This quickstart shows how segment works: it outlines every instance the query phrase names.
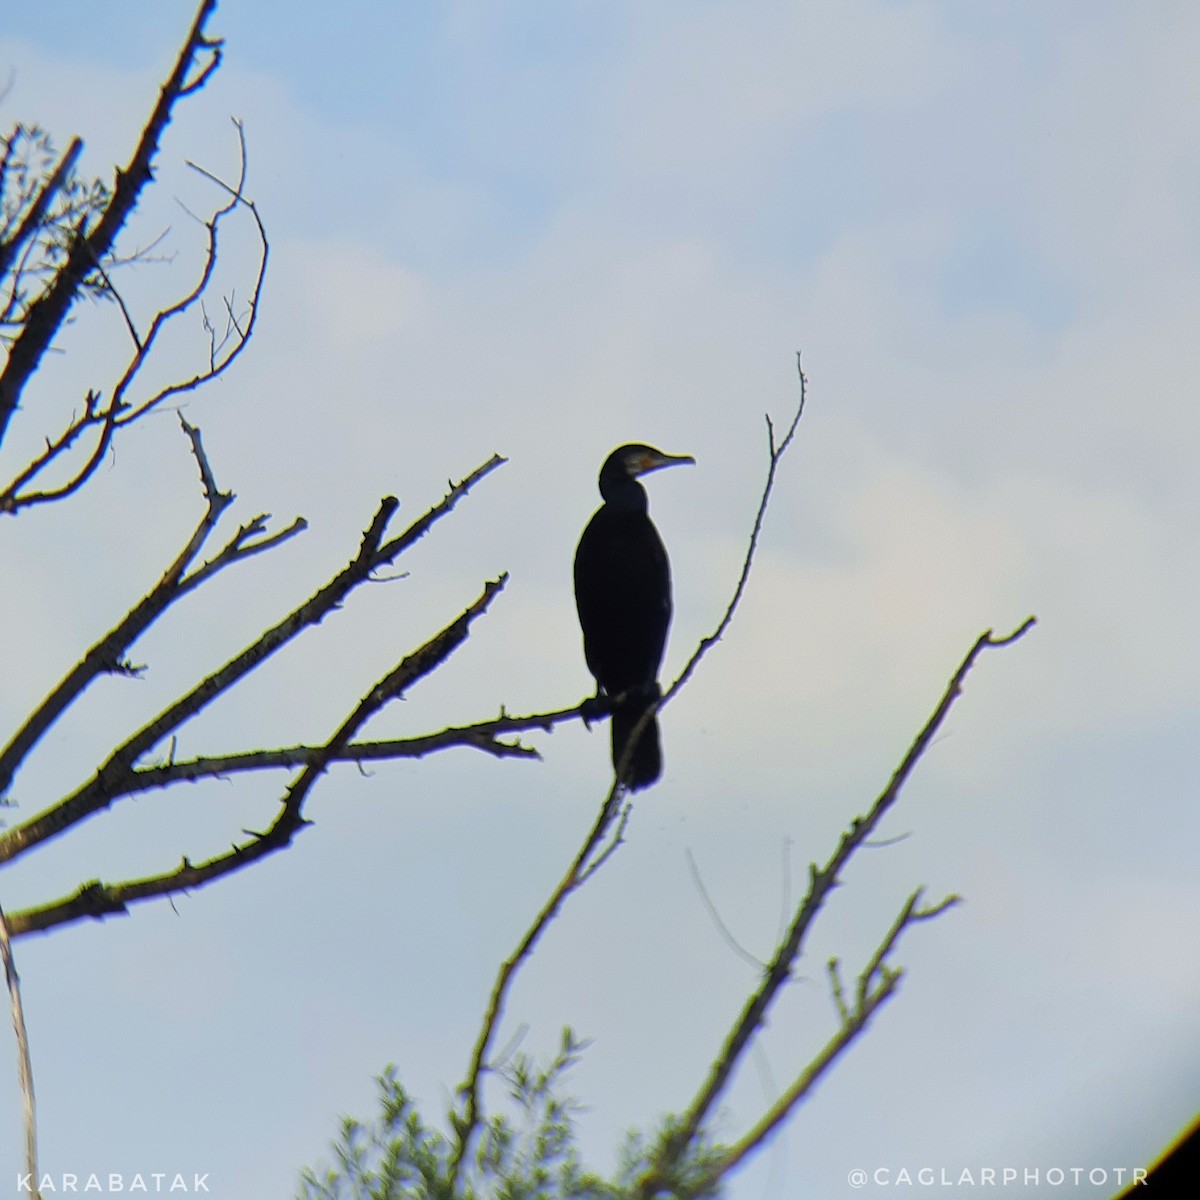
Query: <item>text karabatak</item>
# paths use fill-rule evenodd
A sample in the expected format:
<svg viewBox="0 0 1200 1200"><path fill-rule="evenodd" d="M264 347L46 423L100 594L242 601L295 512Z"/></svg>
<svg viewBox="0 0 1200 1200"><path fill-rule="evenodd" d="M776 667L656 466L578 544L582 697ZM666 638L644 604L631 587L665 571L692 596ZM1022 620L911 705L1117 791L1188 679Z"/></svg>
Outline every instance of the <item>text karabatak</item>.
<svg viewBox="0 0 1200 1200"><path fill-rule="evenodd" d="M84 1175L67 1172L60 1175L43 1174L38 1180L37 1189L43 1196L48 1193L82 1193L91 1192L105 1194L131 1193L136 1194L164 1193L208 1193L208 1173L194 1174L190 1178L178 1173L159 1172L137 1173L129 1176L118 1173L91 1173ZM33 1174L27 1173L17 1175L17 1193L22 1194L34 1194Z"/></svg>

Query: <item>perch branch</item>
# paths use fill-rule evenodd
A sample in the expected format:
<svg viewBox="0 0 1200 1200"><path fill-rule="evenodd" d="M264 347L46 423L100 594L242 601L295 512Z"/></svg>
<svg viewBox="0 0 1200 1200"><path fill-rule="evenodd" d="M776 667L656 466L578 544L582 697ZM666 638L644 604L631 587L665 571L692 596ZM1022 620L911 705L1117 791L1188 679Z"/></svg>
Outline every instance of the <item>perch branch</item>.
<svg viewBox="0 0 1200 1200"><path fill-rule="evenodd" d="M501 965L492 990L464 1083L460 1086L461 1114L455 1117L456 1144L450 1172L451 1188L456 1184L471 1141L481 1122L480 1082L487 1067L488 1052L502 1014L507 993L516 974L570 894L579 888L620 844L630 810L626 807L614 841L597 855L597 851L621 809L625 792L624 783L638 740L658 709L683 687L710 646L719 640L731 621L748 579L757 543L780 459L793 439L805 404L806 379L800 370L801 393L796 413L782 442L776 445L773 426L768 416L770 463L741 574L732 598L714 633L702 641L682 673L658 704L648 708L634 726L620 761L614 765L614 782L580 851L523 937L512 956Z"/></svg>
<svg viewBox="0 0 1200 1200"><path fill-rule="evenodd" d="M470 725L448 727L435 733L406 738L350 743L333 755L331 761L360 763L415 758L453 747L475 748L499 757L541 758L537 750L518 741L501 741L497 734L535 729L549 730L565 721L582 718L587 700L575 707L524 716L503 716ZM133 769L113 795L133 795L181 782L195 782L208 778L221 778L244 772L301 767L313 762L317 755L325 752L325 747L312 744L210 755L177 761L173 756L166 762Z"/></svg>

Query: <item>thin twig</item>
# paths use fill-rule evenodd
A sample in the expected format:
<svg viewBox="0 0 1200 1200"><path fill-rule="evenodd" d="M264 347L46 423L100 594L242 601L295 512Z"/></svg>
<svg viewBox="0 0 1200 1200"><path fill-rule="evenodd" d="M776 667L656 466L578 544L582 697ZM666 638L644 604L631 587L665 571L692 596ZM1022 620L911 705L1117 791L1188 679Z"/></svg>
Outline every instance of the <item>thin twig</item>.
<svg viewBox="0 0 1200 1200"><path fill-rule="evenodd" d="M17 251L29 240L38 229L47 210L54 197L69 183L83 148L83 141L78 137L74 137L55 168L29 204L20 225L11 238L0 243L0 277L7 273Z"/></svg>
<svg viewBox="0 0 1200 1200"><path fill-rule="evenodd" d="M798 351L796 357L800 391L797 407L783 439L776 444L774 426L769 415L765 418L767 427L769 460L767 474L740 574L731 599L724 614L713 633L702 639L676 680L665 693L659 707L663 706L683 687L707 652L721 639L731 622L747 585L767 509L770 501L780 461L793 441L805 408L807 393L807 380L802 368L801 355Z"/></svg>
<svg viewBox="0 0 1200 1200"><path fill-rule="evenodd" d="M3 961L10 1002L11 1014L18 1054L18 1079L23 1101L23 1118L25 1138L25 1168L31 1179L33 1196L40 1196L38 1189L37 1134L36 1109L31 1060L19 980L11 945L9 921L0 908L0 957Z"/></svg>
<svg viewBox="0 0 1200 1200"><path fill-rule="evenodd" d="M579 881L579 886L583 885L589 878L599 870L624 842L624 836L632 811L632 801L626 801L620 810L620 815L608 844L596 852L594 856L580 874Z"/></svg>
<svg viewBox="0 0 1200 1200"><path fill-rule="evenodd" d="M765 964L743 947L736 939L722 920L716 907L703 884L693 853L689 847L685 854L693 882L710 918L722 939L742 960L759 969L765 969Z"/></svg>
<svg viewBox="0 0 1200 1200"><path fill-rule="evenodd" d="M830 977L831 993L840 1021L844 1024L850 1020L850 1012L845 999L845 994L840 971L840 962L837 957L833 957L828 960L827 969Z"/></svg>
<svg viewBox="0 0 1200 1200"><path fill-rule="evenodd" d="M204 259L194 284L177 301L156 313L146 333L139 338L130 315L121 305L135 348L103 409L91 411L73 423L0 491L0 514L63 499L78 490L94 473L120 428L141 419L173 398L182 396L223 375L245 350L254 332L271 249L264 225L255 203L246 197L247 153L244 126L235 120L239 149L239 176L235 186L200 168L194 169L226 191L228 198L204 224L208 237ZM218 262L220 228L223 221L239 208L246 210L254 223L260 251L245 322L232 321L237 337L225 336L219 347L213 346L204 369L159 388L145 399L132 403L126 398L144 370L165 327L204 302ZM32 481L69 449L81 434L98 426L93 445L82 462L65 482L36 491L28 489ZM101 250L89 238L80 243L103 273Z"/></svg>
<svg viewBox="0 0 1200 1200"><path fill-rule="evenodd" d="M137 352L142 353L143 345L138 333L132 316L124 299L113 283L102 262L95 261L94 268L101 278L109 295L114 299L122 315L128 332Z"/></svg>

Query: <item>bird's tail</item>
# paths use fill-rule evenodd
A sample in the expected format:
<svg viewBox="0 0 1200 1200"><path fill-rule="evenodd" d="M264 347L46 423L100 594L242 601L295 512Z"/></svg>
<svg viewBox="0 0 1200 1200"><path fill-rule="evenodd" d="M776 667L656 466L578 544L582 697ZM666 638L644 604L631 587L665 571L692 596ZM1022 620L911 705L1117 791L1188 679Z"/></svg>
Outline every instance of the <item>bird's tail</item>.
<svg viewBox="0 0 1200 1200"><path fill-rule="evenodd" d="M660 691L655 687L652 696L627 699L613 709L611 725L613 767L630 790L638 790L655 782L661 775L662 759L657 716L651 715L637 734L636 744L629 746L644 715L657 701Z"/></svg>

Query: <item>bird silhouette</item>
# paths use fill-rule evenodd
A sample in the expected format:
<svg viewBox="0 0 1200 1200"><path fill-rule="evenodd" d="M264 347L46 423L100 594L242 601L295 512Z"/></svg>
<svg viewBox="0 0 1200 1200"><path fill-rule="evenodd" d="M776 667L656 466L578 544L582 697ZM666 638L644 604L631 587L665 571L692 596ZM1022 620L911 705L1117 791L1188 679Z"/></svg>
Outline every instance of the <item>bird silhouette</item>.
<svg viewBox="0 0 1200 1200"><path fill-rule="evenodd" d="M655 706L661 694L657 679L672 613L670 566L666 550L648 512L648 497L637 477L657 469L695 462L691 456L671 456L645 444L626 444L611 452L599 474L599 489L604 502L584 529L574 560L575 595L588 667L597 682L597 702L611 711L612 762L621 782L633 791L654 783L662 772L662 759L657 718L651 714L629 748L642 717Z"/></svg>

